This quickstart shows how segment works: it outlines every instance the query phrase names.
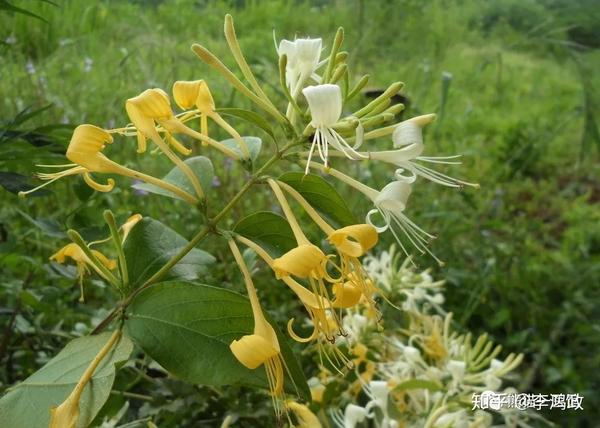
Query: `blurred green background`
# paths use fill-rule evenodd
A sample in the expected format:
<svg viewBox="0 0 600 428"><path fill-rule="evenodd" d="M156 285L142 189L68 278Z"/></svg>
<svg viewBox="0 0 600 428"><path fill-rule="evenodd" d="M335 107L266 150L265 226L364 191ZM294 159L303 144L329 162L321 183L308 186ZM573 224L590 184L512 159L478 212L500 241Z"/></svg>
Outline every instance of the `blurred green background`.
<svg viewBox="0 0 600 428"><path fill-rule="evenodd" d="M582 393L585 411L550 411L544 415L559 426L590 427L600 418L600 178L599 158L600 54L600 5L597 0L574 0L222 1L161 0L115 1L7 1L0 2L0 221L0 384L3 389L31 374L73 337L87 332L111 309L111 294L94 280L87 288L87 304L80 304L72 270L48 264L48 257L66 241L65 229L78 228L89 239L104 235L102 210L109 207L123 218L134 211L157 218L187 237L198 227L193 216L178 202L133 194L124 179L118 189L107 195L93 194L76 179L58 182L33 198L18 200L15 190L35 183L35 163L64 163L63 155L73 125L87 122L110 128L127 123L123 101L149 87L161 87L168 91L175 80L208 79L217 102L221 107L247 104L190 52L191 43L198 41L233 65L221 32L225 12L233 13L241 45L257 75L274 94L278 84L272 30L278 38L300 36L323 37L328 44L338 26L346 28L345 46L355 78L366 72L373 76L368 87L375 90L400 79L406 84L403 94L408 100L404 118L435 111L439 116L426 135L427 156L464 154L463 165L445 172L480 183L481 189L455 191L425 182L416 184L407 214L422 227L439 235L431 249L447 264L438 268L431 259L419 258L420 267L433 266L436 277L447 278L448 307L462 327L476 333L487 332L508 351L527 354L516 388L534 393ZM213 427L227 410L239 408L243 426L256 426L270 411L257 405L263 397L240 399L239 387L220 391L183 384L157 375L149 378L141 368L149 364L142 357L121 374L116 388L137 396L131 418L157 415L164 426L190 426L192 419ZM245 177L226 162L214 161L220 178L210 193L218 201L235 192ZM110 157L159 175L170 166L155 155L138 162L133 142ZM378 188L391 179L391 170L372 167L351 170ZM259 191L234 213L231 224L260 205L269 208ZM232 282L225 264L204 282L217 284ZM338 185L360 217L365 214L365 203ZM202 245L222 260L228 260L224 247L211 240ZM123 395L115 394L104 414L118 408ZM10 11L11 6L24 9L35 16ZM286 319L285 304L278 315ZM380 248L393 242L387 237ZM388 141L374 142L382 148Z"/></svg>

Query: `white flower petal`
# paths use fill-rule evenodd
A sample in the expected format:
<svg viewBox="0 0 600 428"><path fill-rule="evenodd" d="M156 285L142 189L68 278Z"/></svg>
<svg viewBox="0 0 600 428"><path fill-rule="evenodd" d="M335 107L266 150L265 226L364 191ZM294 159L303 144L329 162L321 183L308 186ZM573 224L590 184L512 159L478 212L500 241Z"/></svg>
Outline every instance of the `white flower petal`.
<svg viewBox="0 0 600 428"><path fill-rule="evenodd" d="M338 85L330 84L323 84L325 85L309 86L303 89L303 93L308 103L312 119L310 124L314 127L329 127L335 124L340 118L342 111L342 99L341 90Z"/></svg>

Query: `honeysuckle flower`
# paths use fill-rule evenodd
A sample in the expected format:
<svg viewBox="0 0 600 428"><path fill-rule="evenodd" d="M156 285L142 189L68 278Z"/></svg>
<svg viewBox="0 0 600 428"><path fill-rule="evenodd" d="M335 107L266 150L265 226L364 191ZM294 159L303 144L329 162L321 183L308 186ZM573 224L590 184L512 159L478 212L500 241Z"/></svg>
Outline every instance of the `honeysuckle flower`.
<svg viewBox="0 0 600 428"><path fill-rule="evenodd" d="M405 181L394 181L385 186L380 192L339 171L314 162L308 162L307 165L315 166L364 194L373 202L375 207L367 213L366 222L375 227L376 231L380 233L390 230L404 253L408 256L409 254L405 246L399 236L399 232L405 235L413 246L422 253L428 252L439 264L443 264L427 247L428 242L436 237L426 232L409 219L404 213L408 199L412 190L411 184ZM376 225L373 216L379 213L383 219L383 225Z"/></svg>
<svg viewBox="0 0 600 428"><path fill-rule="evenodd" d="M236 159L240 158L234 151L207 136L188 127L179 119L173 113L168 95L162 90L158 88L144 90L140 95L126 100L126 111L137 130L138 142L138 152L143 153L146 149L146 138L150 138L169 158L180 166L176 161L176 157L164 142L157 129L156 124L161 126L168 142L183 155L188 155L192 152L176 140L172 134L183 134L213 146L228 156ZM207 100L203 100L200 105L205 106Z"/></svg>
<svg viewBox="0 0 600 428"><path fill-rule="evenodd" d="M366 155L369 159L379 161L387 162L399 167L395 175L397 180L405 181L409 183L415 182L417 175L436 183L451 187L461 187L465 185L469 186L478 187L478 185L450 177L423 165L418 162L434 163L439 164L459 164L461 163L449 160L461 157L460 155L441 157L429 157L421 156L424 149L422 127L435 120L435 114L429 114L420 116L401 122L395 129L392 136L394 144L397 150L369 152Z"/></svg>
<svg viewBox="0 0 600 428"><path fill-rule="evenodd" d="M291 41L282 39L277 50L279 56L287 55L286 77L286 81L291 93L296 97L303 85L311 78L317 82L321 79L314 74L320 64L320 58L322 47L322 39L318 38L312 39L309 38L305 39L298 39Z"/></svg>
<svg viewBox="0 0 600 428"><path fill-rule="evenodd" d="M91 173L114 174L129 177L150 183L176 194L188 202L195 204L199 201L193 196L172 184L116 163L102 153L107 144L111 144L113 140L112 135L104 129L88 124L83 124L75 128L65 155L74 164L60 165L39 165L43 167L71 167L65 170L55 173L41 173L37 174L39 178L47 182L27 192L21 192L20 197L33 192L63 177L74 175L82 175L86 183L95 190L103 192L109 192L114 188L115 182L112 178L107 179L107 184L100 184L93 179Z"/></svg>
<svg viewBox="0 0 600 428"><path fill-rule="evenodd" d="M254 370L263 364L265 367L271 395L274 399L277 415L281 414L277 399L283 395L284 373L284 363L276 333L264 315L248 269L241 254L234 241L230 240L229 245L236 261L242 272L253 312L254 324L254 334L244 336L232 342L230 348L235 357L246 367Z"/></svg>
<svg viewBox="0 0 600 428"><path fill-rule="evenodd" d="M431 308L442 315L446 313L441 306L444 302L443 289L444 281L435 281L430 274L430 268L420 272L416 272L410 258L404 257L400 263L402 254L396 253L396 249L393 244L388 251L383 251L378 256L370 255L366 257L363 264L370 277L374 280L377 285L389 295L395 295L402 298L401 309L416 314L422 313Z"/></svg>
<svg viewBox="0 0 600 428"><path fill-rule="evenodd" d="M208 137L208 118L212 119L217 124L236 140L245 158L250 158L247 146L240 134L215 111L215 103L209 88L204 80L198 80L194 81L178 81L173 84L173 95L176 102L181 109L188 110L195 106L200 114L201 125L200 129L202 134ZM207 145L208 141L203 141L202 144Z"/></svg>
<svg viewBox="0 0 600 428"><path fill-rule="evenodd" d="M377 230L372 226L367 224L350 225L336 230L327 223L306 200L303 196L292 187L281 181L276 183L298 202L315 222L328 236L329 242L336 248L341 262L339 266L335 266L340 272L340 281L334 283L333 290L335 297L332 306L338 308L348 308L357 304L363 295L376 313L374 302L372 297L376 289L363 268L359 258L376 245L378 238Z"/></svg>
<svg viewBox="0 0 600 428"><path fill-rule="evenodd" d="M79 417L79 403L84 389L91 379L96 369L102 360L106 355L118 341L121 336L121 331L117 330L111 336L106 344L102 348L86 369L73 390L65 400L60 405L50 409L50 417L49 428L76 428Z"/></svg>
<svg viewBox="0 0 600 428"><path fill-rule="evenodd" d="M316 147L316 149L326 168L328 165L328 152L330 144L335 149L343 153L344 155L353 160L364 158L366 157L354 150L359 147L362 142L358 137L354 147L349 145L342 136L335 131L333 127L340 119L342 111L342 96L340 86L333 84L325 84L316 86L309 86L303 89L302 91L308 103L311 116L311 120L310 124L315 130L311 147L308 154L308 161L305 172L308 173L310 162Z"/></svg>
<svg viewBox="0 0 600 428"><path fill-rule="evenodd" d="M328 342L335 342L335 334L342 334L343 331L340 325L340 322L335 315L331 301L323 297L318 293L309 290L301 284L294 280L290 275L280 277L281 279L297 296L308 313L312 327L312 333L306 337L302 337L295 332L293 328L294 318L289 319L287 326L288 334L296 341L302 343L307 343L312 341L316 341L319 355L322 360L324 356L339 372L338 366L350 366L351 364L345 355L336 346L329 346ZM266 251L257 244L241 235L236 238L257 253L267 264L272 270L275 261Z"/></svg>
<svg viewBox="0 0 600 428"><path fill-rule="evenodd" d="M442 262L435 257L427 247L430 240L436 237L426 232L409 219L404 213L412 188L410 183L403 181L393 181L384 187L373 199L375 208L369 211L366 218L367 222L375 227L379 233L388 230L393 234L396 240L404 252L409 255L399 235L399 231L406 236L412 245L422 253L427 252L440 263ZM376 214L380 214L384 221L382 226L376 226L373 217Z"/></svg>
<svg viewBox="0 0 600 428"><path fill-rule="evenodd" d="M102 278L107 279L102 271L90 259L78 245L74 243L70 243L60 249L49 258L51 261L55 261L58 263L65 264L69 258L76 263L77 275L79 280L80 290L80 301L84 302L83 279L85 275L90 273L90 267L99 274ZM113 271L117 266L116 261L108 258L103 254L96 250L91 250L96 259L108 269Z"/></svg>
<svg viewBox="0 0 600 428"><path fill-rule="evenodd" d="M310 284L312 292L318 296L330 306L331 304L331 299L325 283L330 282L334 283L340 280L332 278L327 271L327 265L330 261L330 257L326 256L323 251L308 240L297 221L282 191L278 182L272 179L268 179L267 181L276 197L293 232L298 244L299 245L273 261L272 267L277 278L282 279L292 276L308 280ZM335 323L339 326L339 320L335 319L335 315L333 315Z"/></svg>
<svg viewBox="0 0 600 428"><path fill-rule="evenodd" d="M320 421L316 415L305 405L298 403L294 401L288 400L286 403L286 407L294 413L298 421L298 425L294 425L299 428L321 428L322 426Z"/></svg>

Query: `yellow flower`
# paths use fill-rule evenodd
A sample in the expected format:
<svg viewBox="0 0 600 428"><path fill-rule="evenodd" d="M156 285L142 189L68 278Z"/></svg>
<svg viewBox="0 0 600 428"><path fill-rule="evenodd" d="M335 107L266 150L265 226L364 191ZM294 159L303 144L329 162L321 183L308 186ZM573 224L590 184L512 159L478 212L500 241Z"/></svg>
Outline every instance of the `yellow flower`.
<svg viewBox="0 0 600 428"><path fill-rule="evenodd" d="M104 274L90 259L78 245L74 243L70 243L63 247L50 257L50 260L56 261L58 263L65 264L68 258L72 259L76 264L80 288L80 301L84 302L83 283L83 279L85 275L90 273L90 267L94 269L101 277L107 279ZM91 250L93 256L109 270L114 270L117 266L116 261L108 258L103 254L96 250Z"/></svg>
<svg viewBox="0 0 600 428"><path fill-rule="evenodd" d="M349 365L348 360L338 347L329 345L335 341L335 336L343 333L341 323L334 310L331 301L317 293L309 290L301 284L294 280L290 275L280 277L281 279L297 296L307 311L313 328L312 333L306 337L299 336L293 329L294 317L288 321L287 329L290 336L298 342L305 343L316 340L319 353L322 360L323 356L335 367ZM237 239L252 249L273 269L275 261L267 252L254 242L239 235Z"/></svg>
<svg viewBox="0 0 600 428"><path fill-rule="evenodd" d="M369 224L358 224L345 227L335 230L324 220L300 193L290 186L282 182L277 182L278 186L282 188L300 204L313 220L328 236L328 240L338 251L341 263L337 266L327 258L327 262L338 269L341 274L339 280L333 282L333 292L336 296L336 300L331 305L337 308L348 308L357 304L361 297L359 293L363 294L376 314L375 304L372 297L376 289L358 259L377 244L378 240L377 230ZM303 264L308 265L307 261L309 258L296 249L297 254L287 260L286 266L298 267ZM324 262L322 270L326 273ZM290 222L292 228L296 227Z"/></svg>
<svg viewBox="0 0 600 428"><path fill-rule="evenodd" d="M285 276L293 275L302 278L322 278L325 274L325 266L328 260L327 256L319 248L312 244L301 244L280 257L274 260L273 265L273 269L277 278L280 279Z"/></svg>
<svg viewBox="0 0 600 428"><path fill-rule="evenodd" d="M155 88L146 90L139 95L126 101L126 110L133 124L137 128L138 142L138 152L143 153L146 149L146 138L150 138L161 150L175 162L175 155L171 153L159 133L156 124L162 127L161 131L165 133L167 141L185 156L192 152L175 139L172 134L178 133L186 135L215 147L231 158L238 159L239 157L236 153L224 145L188 127L178 118L173 114L168 95L161 89Z"/></svg>
<svg viewBox="0 0 600 428"><path fill-rule="evenodd" d="M158 131L155 126L155 123L159 123L168 131L175 131L179 126L184 127L175 117L172 111L168 95L162 90L158 88L147 89L138 96L128 99L126 103L126 110L129 117L133 124L137 128L138 148L138 152L141 153L145 152L147 147L146 138L153 140L163 150L163 143ZM187 148L167 133L167 140L178 151L183 155L187 155L191 154L191 150Z"/></svg>
<svg viewBox="0 0 600 428"><path fill-rule="evenodd" d="M177 104L184 110L188 110L195 106L198 110L200 114L201 124L201 133L208 137L208 118L210 118L235 139L239 146L243 154L244 158L249 159L250 155L247 146L245 142L238 132L223 119L215 110L215 103L209 88L204 80L197 80L195 81L176 81L173 87L173 95ZM209 144L207 141L203 141L203 145Z"/></svg>
<svg viewBox="0 0 600 428"><path fill-rule="evenodd" d="M372 225L366 224L356 224L350 226L344 227L335 231L329 235L328 240L336 247L339 252L351 257L360 257L377 244L378 240L378 234L376 230Z"/></svg>
<svg viewBox="0 0 600 428"><path fill-rule="evenodd" d="M317 416L305 405L289 400L286 403L286 407L294 412L298 421L297 428L321 428L322 426Z"/></svg>
<svg viewBox="0 0 600 428"><path fill-rule="evenodd" d="M243 274L254 317L254 331L252 335L246 335L230 344L230 348L235 357L246 367L250 369L255 369L261 365L265 366L270 391L273 398L276 411L279 416L281 412L276 399L283 394L284 376L283 368L285 364L282 357L277 336L273 328L266 319L262 311L250 274L241 254L234 241L230 240L229 245L236 261Z"/></svg>
<svg viewBox="0 0 600 428"><path fill-rule="evenodd" d="M56 173L41 173L37 174L39 178L47 182L27 192L21 192L20 197L33 192L61 178L72 175L82 175L86 183L95 190L103 192L109 192L114 188L115 182L112 178L108 179L107 184L102 184L95 182L90 173L100 173L115 174L141 180L165 189L174 193L192 204L196 204L198 200L190 194L167 182L123 166L113 161L102 153L107 144L111 144L113 140L112 135L104 129L88 124L83 124L75 128L66 153L67 158L75 164L55 165L57 167L68 166L72 167ZM51 165L45 167L55 167Z"/></svg>

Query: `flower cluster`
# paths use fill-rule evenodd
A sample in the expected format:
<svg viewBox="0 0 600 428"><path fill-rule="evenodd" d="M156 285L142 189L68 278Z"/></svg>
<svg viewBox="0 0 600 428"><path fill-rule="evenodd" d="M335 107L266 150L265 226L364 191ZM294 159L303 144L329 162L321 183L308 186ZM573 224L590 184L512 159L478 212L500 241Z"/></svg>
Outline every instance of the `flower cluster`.
<svg viewBox="0 0 600 428"><path fill-rule="evenodd" d="M388 297L400 300L406 318L397 328L387 329L384 335L380 334L377 325L366 315L368 308L359 306L347 311L342 324L348 334L340 345L348 349L355 367L353 372L342 379L323 366L319 377L312 379L313 410L318 407L326 411L336 427L351 428L374 425L383 428L416 427L496 427L499 417L507 427L529 427L528 423L535 415L514 409L474 410L472 396L487 391L510 393L516 390L504 385L524 357L520 354L512 354L500 359L501 346L495 346L484 333L475 340L470 333L462 334L456 332L452 324L452 314L440 315L442 299L442 281L434 282L428 271L418 272L406 261L401 263L393 248L377 257L371 256L365 262L366 270L378 283L379 287L388 291ZM335 398L329 391L337 391Z"/></svg>

